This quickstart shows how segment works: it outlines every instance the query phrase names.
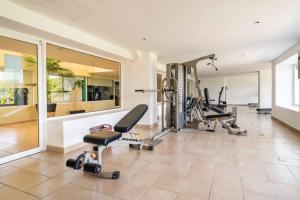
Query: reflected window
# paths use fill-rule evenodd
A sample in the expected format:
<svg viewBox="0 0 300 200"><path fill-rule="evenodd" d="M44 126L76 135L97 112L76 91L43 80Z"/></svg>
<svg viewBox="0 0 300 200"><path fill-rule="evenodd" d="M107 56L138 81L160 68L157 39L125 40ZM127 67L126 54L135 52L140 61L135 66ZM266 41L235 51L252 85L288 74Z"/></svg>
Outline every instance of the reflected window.
<svg viewBox="0 0 300 200"><path fill-rule="evenodd" d="M115 61L94 56L80 52L50 44L47 44L47 96L48 108L51 104L55 109L53 112L53 108L50 115L48 109L48 116L60 116L85 112L89 112L112 109L120 106L120 63Z"/></svg>

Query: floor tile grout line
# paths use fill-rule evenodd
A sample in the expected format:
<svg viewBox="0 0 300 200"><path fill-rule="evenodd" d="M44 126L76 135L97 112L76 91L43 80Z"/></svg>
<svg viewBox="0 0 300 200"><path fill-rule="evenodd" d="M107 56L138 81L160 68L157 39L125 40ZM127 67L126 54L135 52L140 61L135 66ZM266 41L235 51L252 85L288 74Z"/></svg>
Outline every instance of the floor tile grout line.
<svg viewBox="0 0 300 200"><path fill-rule="evenodd" d="M300 186L300 180L293 172L289 167L289 166L286 165L286 167L288 170L298 182ZM299 169L300 171L300 168Z"/></svg>
<svg viewBox="0 0 300 200"><path fill-rule="evenodd" d="M209 199L211 199L212 192L214 180L215 180L216 164L215 162L214 167L213 178L212 179L209 193Z"/></svg>
<svg viewBox="0 0 300 200"><path fill-rule="evenodd" d="M34 195L26 191L24 191L20 189L7 184L1 182L1 184L5 185L7 187L12 188L20 192L27 194L31 196L36 197L39 199L41 198L39 197Z"/></svg>

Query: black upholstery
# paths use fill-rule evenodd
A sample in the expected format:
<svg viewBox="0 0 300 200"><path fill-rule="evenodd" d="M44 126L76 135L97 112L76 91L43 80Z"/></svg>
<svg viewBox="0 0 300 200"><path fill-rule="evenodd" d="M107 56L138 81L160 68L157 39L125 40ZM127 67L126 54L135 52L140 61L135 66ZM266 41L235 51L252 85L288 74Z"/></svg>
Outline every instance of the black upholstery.
<svg viewBox="0 0 300 200"><path fill-rule="evenodd" d="M122 133L118 133L113 131L101 131L96 133L85 135L83 139L84 142L98 145L102 145L106 146L110 143L116 140L117 140L122 137Z"/></svg>
<svg viewBox="0 0 300 200"><path fill-rule="evenodd" d="M209 119L220 118L227 117L231 117L232 115L232 113L228 112L230 113L226 113L216 114L206 115L206 118Z"/></svg>
<svg viewBox="0 0 300 200"><path fill-rule="evenodd" d="M131 130L136 124L144 115L148 109L148 106L145 104L142 104L138 105L134 108L119 121L114 127L114 129L116 132L125 133Z"/></svg>
<svg viewBox="0 0 300 200"><path fill-rule="evenodd" d="M134 108L119 121L114 127L115 132L113 131L102 131L84 136L83 140L84 142L93 144L98 145L102 145L106 146L110 143L122 137L122 133L125 133L132 129L135 124L141 119L148 109L148 106L144 104L140 104Z"/></svg>
<svg viewBox="0 0 300 200"><path fill-rule="evenodd" d="M223 114L224 112L224 108L228 107L227 106L226 104L222 105L221 103L220 105L220 99L223 92L223 87L222 87L220 92L219 95L219 103L217 104L212 104L210 103L211 101L209 94L208 88L204 88L205 102L205 106L214 111L218 113Z"/></svg>
<svg viewBox="0 0 300 200"><path fill-rule="evenodd" d="M208 90L208 88L204 88L205 102L206 106L209 106L210 104L210 98Z"/></svg>

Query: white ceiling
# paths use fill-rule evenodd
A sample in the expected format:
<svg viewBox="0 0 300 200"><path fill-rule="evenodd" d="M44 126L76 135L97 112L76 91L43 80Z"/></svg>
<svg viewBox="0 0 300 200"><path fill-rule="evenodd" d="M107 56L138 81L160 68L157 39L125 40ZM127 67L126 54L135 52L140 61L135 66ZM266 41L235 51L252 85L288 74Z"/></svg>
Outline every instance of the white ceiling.
<svg viewBox="0 0 300 200"><path fill-rule="evenodd" d="M287 49L300 41L300 0L25 0L9 0L20 5L82 30L90 34L131 50L149 50L157 53L160 61L164 63L185 61L215 52L218 58L217 64L222 71L232 71L257 67L263 63L273 59ZM257 24L253 22L258 20L263 23ZM146 41L141 39L146 36Z"/></svg>

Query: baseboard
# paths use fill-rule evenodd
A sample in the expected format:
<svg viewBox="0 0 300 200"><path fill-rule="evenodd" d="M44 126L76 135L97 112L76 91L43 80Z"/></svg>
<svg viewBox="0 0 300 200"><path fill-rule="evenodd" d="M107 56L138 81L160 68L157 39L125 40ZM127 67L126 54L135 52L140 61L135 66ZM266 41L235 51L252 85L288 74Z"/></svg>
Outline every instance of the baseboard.
<svg viewBox="0 0 300 200"><path fill-rule="evenodd" d="M88 144L82 142L80 143L66 147L65 148L52 146L51 145L47 145L47 151L58 153L65 154L72 151L76 150L88 145Z"/></svg>
<svg viewBox="0 0 300 200"><path fill-rule="evenodd" d="M271 119L276 121L279 122L279 123L293 131L295 131L299 133L300 133L300 130L299 130L294 127L279 119L273 116L271 116Z"/></svg>
<svg viewBox="0 0 300 200"><path fill-rule="evenodd" d="M139 124L135 125L135 127L140 128L149 129L154 128L158 126L158 123L157 122L151 125Z"/></svg>

